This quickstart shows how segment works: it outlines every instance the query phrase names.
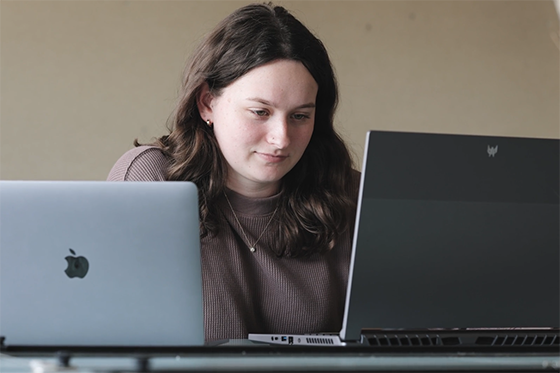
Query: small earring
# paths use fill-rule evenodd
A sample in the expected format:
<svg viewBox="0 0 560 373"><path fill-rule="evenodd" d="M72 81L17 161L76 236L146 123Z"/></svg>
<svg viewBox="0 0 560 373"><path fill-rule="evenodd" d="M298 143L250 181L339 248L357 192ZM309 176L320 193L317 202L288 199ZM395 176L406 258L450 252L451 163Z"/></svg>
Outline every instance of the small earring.
<svg viewBox="0 0 560 373"><path fill-rule="evenodd" d="M206 123L210 128L211 129L213 129L213 123L208 119L207 118Z"/></svg>

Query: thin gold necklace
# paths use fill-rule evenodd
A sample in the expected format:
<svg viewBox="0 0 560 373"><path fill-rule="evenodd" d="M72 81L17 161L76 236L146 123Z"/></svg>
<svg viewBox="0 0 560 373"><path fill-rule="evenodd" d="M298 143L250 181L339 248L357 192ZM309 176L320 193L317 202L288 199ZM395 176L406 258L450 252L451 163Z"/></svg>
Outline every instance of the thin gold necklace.
<svg viewBox="0 0 560 373"><path fill-rule="evenodd" d="M256 250L256 246L264 234L271 223L278 209L278 204L277 206L268 222L258 238L257 239L252 245L249 244L250 242L236 214L228 197L226 193L224 191L224 195L229 206L238 225L245 239L245 242L248 246L250 251L254 253Z"/></svg>

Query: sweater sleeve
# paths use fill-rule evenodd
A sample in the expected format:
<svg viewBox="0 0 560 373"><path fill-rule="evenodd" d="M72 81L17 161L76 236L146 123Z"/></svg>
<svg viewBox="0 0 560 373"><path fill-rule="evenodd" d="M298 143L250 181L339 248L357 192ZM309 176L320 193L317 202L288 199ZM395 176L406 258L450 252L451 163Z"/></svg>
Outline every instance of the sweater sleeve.
<svg viewBox="0 0 560 373"><path fill-rule="evenodd" d="M128 151L119 158L112 168L107 178L107 181L165 181L165 171L168 164L168 160L159 148L151 146L139 146Z"/></svg>

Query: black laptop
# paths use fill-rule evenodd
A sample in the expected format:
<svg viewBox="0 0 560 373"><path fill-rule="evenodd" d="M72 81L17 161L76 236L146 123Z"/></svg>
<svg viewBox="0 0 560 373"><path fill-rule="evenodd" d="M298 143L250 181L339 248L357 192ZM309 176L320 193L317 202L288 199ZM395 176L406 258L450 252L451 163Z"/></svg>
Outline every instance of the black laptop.
<svg viewBox="0 0 560 373"><path fill-rule="evenodd" d="M271 343L301 345L352 345L387 346L392 348L422 346L439 347L542 347L559 350L560 300L559 139L527 138L377 131L370 131L367 135L343 328L338 334L296 335L272 335L250 334L251 340Z"/></svg>

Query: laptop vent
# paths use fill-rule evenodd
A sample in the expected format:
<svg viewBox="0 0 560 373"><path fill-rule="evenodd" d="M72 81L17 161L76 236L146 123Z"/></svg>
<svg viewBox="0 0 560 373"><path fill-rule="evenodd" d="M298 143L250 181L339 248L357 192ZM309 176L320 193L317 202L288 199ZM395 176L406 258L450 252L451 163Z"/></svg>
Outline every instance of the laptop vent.
<svg viewBox="0 0 560 373"><path fill-rule="evenodd" d="M329 345L333 345L334 343L332 339L326 338L310 337L306 337L306 342L309 344L316 344Z"/></svg>
<svg viewBox="0 0 560 373"><path fill-rule="evenodd" d="M460 339L456 337L442 337L439 335L408 335L405 334L401 335L379 335L369 336L368 340L370 345L375 346L441 346L460 345L461 343Z"/></svg>
<svg viewBox="0 0 560 373"><path fill-rule="evenodd" d="M560 337L557 335L498 335L495 336L478 337L475 343L478 345L495 346L560 346Z"/></svg>
<svg viewBox="0 0 560 373"><path fill-rule="evenodd" d="M372 334L364 333L370 346L387 347L415 346L424 347L470 347L492 348L495 347L511 347L534 348L542 347L549 348L556 348L560 347L560 334L556 331L552 330L542 332L536 331L532 331L524 333L514 332L496 333L482 331L478 333L474 332L463 333L459 332L427 333L398 333L384 334L378 333Z"/></svg>

